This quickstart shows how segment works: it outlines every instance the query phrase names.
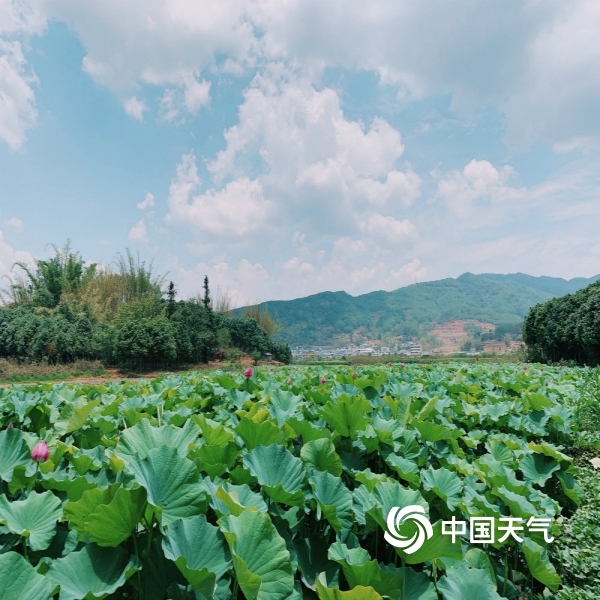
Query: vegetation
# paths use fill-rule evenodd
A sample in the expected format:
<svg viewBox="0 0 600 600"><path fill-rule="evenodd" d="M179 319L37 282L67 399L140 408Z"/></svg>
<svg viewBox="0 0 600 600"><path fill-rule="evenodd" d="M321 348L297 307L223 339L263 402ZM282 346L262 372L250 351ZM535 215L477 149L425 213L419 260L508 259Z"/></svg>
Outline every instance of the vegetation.
<svg viewBox="0 0 600 600"><path fill-rule="evenodd" d="M103 386L33 386L0 390L0 596L5 600L60 598L249 598L274 600L312 598L457 600L461 599L538 598L561 594L562 576L571 585L568 549L582 530L577 508L583 495L574 477L579 475L566 451L581 433L572 408L578 404L584 371L532 366L456 364L365 368L250 369L243 375L193 373L134 384L107 383ZM442 533L442 521L484 517L549 518L555 543L546 543L544 532L524 525L521 542L513 538L482 545L471 542L468 532L454 537ZM414 553L388 542L390 510L416 504L433 525L433 533ZM570 569L584 589L597 592L595 583L598 548L596 539L580 541L590 549L579 565L591 573ZM410 539L418 530L410 519L394 532ZM586 508L591 516L597 489Z"/></svg>
<svg viewBox="0 0 600 600"><path fill-rule="evenodd" d="M538 304L529 311L523 326L523 338L529 349L529 355L532 360L547 362L573 361L579 364L596 365L600 364L600 282L596 282L575 293L552 299L542 304Z"/></svg>
<svg viewBox="0 0 600 600"><path fill-rule="evenodd" d="M353 297L344 292L325 292L304 298L288 301L272 301L256 306L258 310L265 308L282 327L275 339L294 345L332 344L334 336L351 334L360 330L366 339L380 339L385 336L421 337L429 332L434 325L458 320L469 319L492 323L503 331L501 339L508 333L514 335L519 333L523 319L533 305L568 292L574 292L598 278L566 280L546 277L533 277L521 274L509 275L474 275L467 273L457 278L410 285L392 292L381 291Z"/></svg>
<svg viewBox="0 0 600 600"><path fill-rule="evenodd" d="M99 269L96 264L87 265L78 253L72 252L68 244L62 249L54 248L54 256L48 260L37 260L35 270L19 263L17 274L3 293L5 307L0 310L0 358L51 364L65 364L80 360L100 360L105 364L136 370L173 367L202 362L208 363L218 350L220 358L231 345L246 352L271 353L276 360L287 363L292 362L289 346L274 342L256 320L249 318L235 318L226 313L214 313L207 277L204 281L202 298L177 302L175 285L171 282L163 293L165 278L154 274L153 269L127 251L125 256L119 255L114 269Z"/></svg>

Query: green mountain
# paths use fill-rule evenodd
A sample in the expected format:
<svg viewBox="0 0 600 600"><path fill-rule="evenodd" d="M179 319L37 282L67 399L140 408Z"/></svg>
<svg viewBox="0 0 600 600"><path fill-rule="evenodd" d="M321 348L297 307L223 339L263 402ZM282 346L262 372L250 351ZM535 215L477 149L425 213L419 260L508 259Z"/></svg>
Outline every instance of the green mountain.
<svg viewBox="0 0 600 600"><path fill-rule="evenodd" d="M463 319L474 319L495 324L512 324L522 322L530 307L550 298L574 292L599 279L600 275L588 279L578 278L569 280L549 277L534 277L521 273L505 275L465 273L459 277L414 284L391 292L379 291L354 297L344 292L325 292L289 301L269 301L258 306L267 310L283 328L277 336L278 341L296 345L333 345L337 337L359 333L368 338L379 338L383 336L421 336L435 325Z"/></svg>

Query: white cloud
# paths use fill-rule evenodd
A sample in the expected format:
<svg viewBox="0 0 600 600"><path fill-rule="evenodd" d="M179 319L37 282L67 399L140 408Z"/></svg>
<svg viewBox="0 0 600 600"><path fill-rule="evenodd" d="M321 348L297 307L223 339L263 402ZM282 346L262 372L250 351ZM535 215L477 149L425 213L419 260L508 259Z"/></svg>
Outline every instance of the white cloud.
<svg viewBox="0 0 600 600"><path fill-rule="evenodd" d="M215 72L241 74L254 70L264 73L280 62L316 82L328 67L376 72L384 85L396 85L401 102L432 96L450 96L452 110L471 115L490 106L506 115L507 139L511 145L525 147L540 139L559 148L597 146L600 139L600 121L595 117L600 95L600 72L596 67L600 59L600 6L596 0L503 2L499 0L484 3L435 1L418 3L407 0L381 0L374 4L347 0L335 7L318 0L234 0L225 3L220 0L151 0L143 1L93 0L83 3L67 0L21 2L6 0L0 2L0 34L41 33L47 18L66 22L78 37L86 50L82 68L97 82L125 97L142 84L162 88L161 117L177 123L209 103L209 81L201 79Z"/></svg>
<svg viewBox="0 0 600 600"><path fill-rule="evenodd" d="M243 177L248 171L258 171L265 197L276 203L278 219L316 231L340 232L349 230L360 231L362 220L376 208L386 207L393 214L411 205L420 193L421 179L408 165L401 170L398 163L404 151L400 133L381 118L375 118L368 127L359 121L347 119L342 111L337 93L331 89L315 90L310 83L273 75L269 77L258 76L245 94L245 100L239 108L239 122L225 131L226 147L207 165L216 183L228 178Z"/></svg>
<svg viewBox="0 0 600 600"><path fill-rule="evenodd" d="M28 35L41 34L44 30L46 26L46 18L35 2L15 0L0 0L0 36L11 36L24 34Z"/></svg>
<svg viewBox="0 0 600 600"><path fill-rule="evenodd" d="M528 195L525 189L511 186L509 182L515 177L515 170L508 165L498 168L494 167L489 161L474 159L461 170L454 170L444 175L438 183L436 195L436 199L443 200L451 212L461 219L470 219L476 228L480 225L478 220L483 218L487 221L496 221L501 215L505 215L515 208L515 205L527 199Z"/></svg>
<svg viewBox="0 0 600 600"><path fill-rule="evenodd" d="M140 210L145 210L147 209L155 206L155 199L153 194L149 192L145 194L145 196L144 200L138 203L137 204L137 208Z"/></svg>
<svg viewBox="0 0 600 600"><path fill-rule="evenodd" d="M140 243L147 243L149 240L146 224L144 219L140 219L130 230L128 235L128 239L133 242Z"/></svg>
<svg viewBox="0 0 600 600"><path fill-rule="evenodd" d="M0 39L0 139L4 140L13 151L21 148L25 140L26 132L34 126L37 118L37 113L35 99L34 86L38 81L34 73L29 69L23 54L20 41L9 41Z"/></svg>
<svg viewBox="0 0 600 600"><path fill-rule="evenodd" d="M4 287L4 284L7 283L6 277L15 273L11 270L15 262L21 262L31 266L34 266L34 258L28 251L18 250L14 248L5 241L3 232L0 229L0 288Z"/></svg>
<svg viewBox="0 0 600 600"><path fill-rule="evenodd" d="M371 234L375 238L391 244L400 244L413 239L416 235L416 227L409 219L399 220L389 216L385 216L377 213L370 216L364 223L363 230Z"/></svg>
<svg viewBox="0 0 600 600"><path fill-rule="evenodd" d="M166 219L171 223L183 224L199 232L204 232L220 238L233 241L257 232L266 224L272 204L264 198L260 182L243 177L230 182L220 190L210 190L203 194L192 196L193 191L200 186L201 181L197 174L195 158L191 153L183 156L177 168L177 177L171 183L168 200L169 212Z"/></svg>
<svg viewBox="0 0 600 600"><path fill-rule="evenodd" d="M16 232L21 233L23 230L23 221L15 217L10 217L12 218L5 219L3 222L6 227Z"/></svg>
<svg viewBox="0 0 600 600"><path fill-rule="evenodd" d="M137 98L137 97L133 96L124 101L124 108L127 114L140 122L143 121L144 112L148 111L148 107L144 101Z"/></svg>

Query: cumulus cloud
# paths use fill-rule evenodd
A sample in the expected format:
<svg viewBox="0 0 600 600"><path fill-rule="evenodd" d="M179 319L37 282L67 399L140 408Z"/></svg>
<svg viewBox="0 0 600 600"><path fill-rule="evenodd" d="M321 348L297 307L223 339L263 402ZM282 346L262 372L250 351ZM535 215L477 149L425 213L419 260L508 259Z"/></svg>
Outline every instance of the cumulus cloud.
<svg viewBox="0 0 600 600"><path fill-rule="evenodd" d="M11 275L12 271L12 266L17 262L21 262L33 266L34 264L34 259L31 253L27 251L19 250L7 243L4 237L4 233L0 229L0 282L4 278ZM1 283L0 287L4 287Z"/></svg>
<svg viewBox="0 0 600 600"><path fill-rule="evenodd" d="M133 96L124 101L124 108L127 114L140 122L143 121L144 112L148 111L148 107L144 101L137 98L137 97Z"/></svg>
<svg viewBox="0 0 600 600"><path fill-rule="evenodd" d="M145 194L145 196L143 201L137 203L137 208L140 210L145 210L147 209L155 206L155 199L153 194L149 192Z"/></svg>
<svg viewBox="0 0 600 600"><path fill-rule="evenodd" d="M14 231L19 233L23 231L23 221L15 217L14 217L3 220L4 226Z"/></svg>
<svg viewBox="0 0 600 600"><path fill-rule="evenodd" d="M525 189L510 185L510 180L515 177L515 171L511 166L507 165L497 168L488 161L474 159L461 170L454 170L444 175L438 183L436 198L443 200L449 210L462 219L468 219L473 218L477 215L482 218L485 213L486 219L492 221L496 220L500 214L512 210L516 204L526 199L528 195ZM477 221L473 221L476 228L480 225ZM500 209L495 208L500 204Z"/></svg>
<svg viewBox="0 0 600 600"><path fill-rule="evenodd" d="M140 219L130 230L128 235L128 239L133 242L140 243L147 243L149 240L146 224L144 219Z"/></svg>
<svg viewBox="0 0 600 600"><path fill-rule="evenodd" d="M258 76L245 94L244 102L239 106L239 122L224 132L226 146L207 166L216 183L228 178L242 177L249 171L258 171L264 195L275 202L281 219L318 231L338 232L361 229L361 221L375 209L386 207L392 215L411 205L420 194L421 180L409 165L399 166L404 149L400 133L382 118L376 118L367 126L359 121L345 118L338 95L333 89L317 90L305 80Z"/></svg>
<svg viewBox="0 0 600 600"><path fill-rule="evenodd" d="M256 232L266 224L272 204L263 197L261 182L242 177L230 182L219 190L209 190L203 194L193 195L194 190L200 187L201 181L197 173L195 158L193 154L185 154L177 168L177 176L170 184L168 203L169 211L167 218L168 222L189 226L195 231L204 232L223 239L234 240Z"/></svg>
<svg viewBox="0 0 600 600"><path fill-rule="evenodd" d="M9 41L0 39L0 139L4 140L13 151L21 148L26 138L26 132L36 124L37 113L34 88L38 81L37 77L28 66L23 54L21 43L17 41Z"/></svg>
<svg viewBox="0 0 600 600"><path fill-rule="evenodd" d="M66 22L83 44L86 54L81 67L98 83L125 97L144 84L161 88L160 114L164 120L178 123L210 102L210 83L207 78L215 73L247 74L252 71L263 72L282 62L317 83L328 67L377 73L382 84L395 86L402 103L433 96L450 96L451 109L461 114L474 114L490 106L506 116L506 139L511 146L525 147L541 139L561 151L597 149L600 139L600 125L595 113L600 96L600 45L596 43L600 30L600 6L596 0L574 0L570 2L448 2L440 0L420 4L406 0L382 0L373 5L355 0L347 0L335 8L318 0L235 0L225 3L218 0L155 0L126 2L91 0L83 4L68 0L49 0L43 3L2 0L0 7L0 36L41 33L48 18ZM16 94L26 111L19 119L24 125L9 137L11 148L22 144L23 131L32 126L31 100ZM9 68L31 88L31 75L16 57ZM129 114L140 119L144 111L139 103L129 102Z"/></svg>

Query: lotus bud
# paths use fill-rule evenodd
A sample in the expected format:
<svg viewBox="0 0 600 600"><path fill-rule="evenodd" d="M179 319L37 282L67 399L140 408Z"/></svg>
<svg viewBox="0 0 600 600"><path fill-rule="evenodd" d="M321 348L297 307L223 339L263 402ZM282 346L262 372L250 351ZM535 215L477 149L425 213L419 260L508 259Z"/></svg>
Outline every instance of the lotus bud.
<svg viewBox="0 0 600 600"><path fill-rule="evenodd" d="M355 372L352 373L352 378L355 379L357 378L357 373Z"/></svg>
<svg viewBox="0 0 600 600"><path fill-rule="evenodd" d="M290 385L292 383L292 379L288 377L286 381L287 385Z"/></svg>
<svg viewBox="0 0 600 600"><path fill-rule="evenodd" d="M324 377L322 377L321 380L320 379L322 385L325 385L326 381L326 378Z"/></svg>
<svg viewBox="0 0 600 600"><path fill-rule="evenodd" d="M387 365L388 367L392 367L392 362L388 362Z"/></svg>
<svg viewBox="0 0 600 600"><path fill-rule="evenodd" d="M14 428L14 425L12 421L10 421L7 426L7 429Z"/></svg>
<svg viewBox="0 0 600 600"><path fill-rule="evenodd" d="M400 367L403 368L405 367L405 363L400 363Z"/></svg>
<svg viewBox="0 0 600 600"><path fill-rule="evenodd" d="M525 366L523 368L524 371L528 370L528 368L529 367Z"/></svg>
<svg viewBox="0 0 600 600"><path fill-rule="evenodd" d="M41 441L35 446L31 452L31 457L34 461L39 462L45 462L49 457L49 451L47 443L45 441Z"/></svg>
<svg viewBox="0 0 600 600"><path fill-rule="evenodd" d="M248 379L252 377L253 373L253 369L251 368L247 368L244 373L245 377Z"/></svg>

